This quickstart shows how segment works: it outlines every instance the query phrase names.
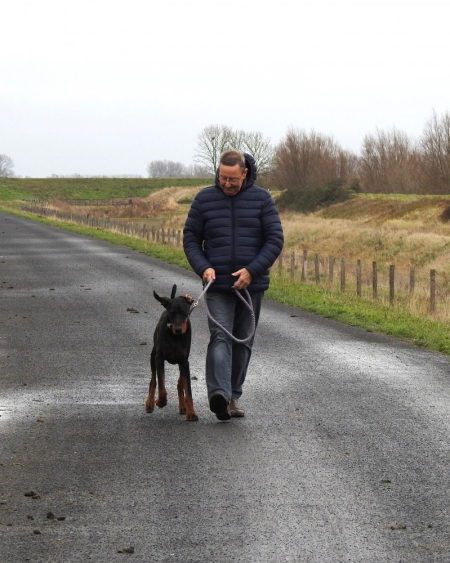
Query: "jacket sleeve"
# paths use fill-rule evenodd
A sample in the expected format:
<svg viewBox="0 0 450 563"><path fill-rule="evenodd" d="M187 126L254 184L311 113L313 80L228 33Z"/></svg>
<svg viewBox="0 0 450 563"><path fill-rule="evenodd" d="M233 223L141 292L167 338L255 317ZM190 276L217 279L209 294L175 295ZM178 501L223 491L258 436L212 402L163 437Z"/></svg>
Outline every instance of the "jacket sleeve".
<svg viewBox="0 0 450 563"><path fill-rule="evenodd" d="M193 202L188 214L183 231L183 246L185 254L194 272L201 277L204 271L211 266L205 256L203 249L203 239L204 241L203 223L200 203L196 197Z"/></svg>
<svg viewBox="0 0 450 563"><path fill-rule="evenodd" d="M268 194L263 206L261 214L263 241L261 249L257 256L246 266L247 269L254 279L266 273L274 263L280 254L282 250L284 242L284 235L280 219L272 197Z"/></svg>

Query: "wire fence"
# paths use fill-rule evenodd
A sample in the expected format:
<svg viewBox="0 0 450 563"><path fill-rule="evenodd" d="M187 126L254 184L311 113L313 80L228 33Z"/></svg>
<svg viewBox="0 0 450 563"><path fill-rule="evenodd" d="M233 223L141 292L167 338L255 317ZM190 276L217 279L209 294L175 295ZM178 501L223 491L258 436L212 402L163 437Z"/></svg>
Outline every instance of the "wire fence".
<svg viewBox="0 0 450 563"><path fill-rule="evenodd" d="M439 272L434 269L427 270L412 268L407 269L398 267L394 264L380 264L376 261L366 262L359 259L352 261L332 256L322 257L317 254L312 254L307 250L297 250L292 249L283 251L274 267L277 274L290 277L293 283L312 283L330 290L353 295L368 301L375 301L392 307L405 308L420 316L429 316L438 320L446 321L450 320L450 276L444 272Z"/></svg>
<svg viewBox="0 0 450 563"><path fill-rule="evenodd" d="M279 257L272 269L272 274L288 277L292 283L314 284L332 291L349 294L368 301L375 301L393 307L404 308L420 316L426 316L442 321L450 321L450 275L445 272L439 272L434 269L427 270L407 269L397 267L393 264L388 265L358 260L352 262L343 258L331 256L322 257L305 249L285 249ZM62 221L118 233L159 244L166 244L178 248L182 248L182 230L158 228L146 224L65 212L45 207L23 206L22 210Z"/></svg>

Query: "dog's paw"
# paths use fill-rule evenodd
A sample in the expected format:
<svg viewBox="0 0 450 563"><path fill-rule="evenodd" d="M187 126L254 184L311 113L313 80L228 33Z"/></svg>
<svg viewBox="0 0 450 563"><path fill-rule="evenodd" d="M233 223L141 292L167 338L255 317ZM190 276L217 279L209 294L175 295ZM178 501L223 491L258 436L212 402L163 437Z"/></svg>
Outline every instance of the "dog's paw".
<svg viewBox="0 0 450 563"><path fill-rule="evenodd" d="M161 397L163 398L159 398L156 402L157 407L158 405L158 408L164 408L167 404L167 398L165 397Z"/></svg>
<svg viewBox="0 0 450 563"><path fill-rule="evenodd" d="M187 414L185 420L188 421L198 421L198 417L195 412Z"/></svg>

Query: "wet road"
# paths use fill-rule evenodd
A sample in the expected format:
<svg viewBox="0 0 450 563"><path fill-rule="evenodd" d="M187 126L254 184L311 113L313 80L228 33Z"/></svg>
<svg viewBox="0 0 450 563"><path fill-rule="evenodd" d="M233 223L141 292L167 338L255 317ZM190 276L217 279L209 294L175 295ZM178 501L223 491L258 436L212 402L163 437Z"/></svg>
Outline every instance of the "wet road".
<svg viewBox="0 0 450 563"><path fill-rule="evenodd" d="M265 301L243 399L246 417L221 424L208 409L204 377L204 360L208 337L204 305L193 311L193 347L191 355L194 400L199 422L186 422L177 412L175 367L168 366L168 407L145 414L151 334L163 308L152 296L152 290L167 296L173 283L196 298L202 289L195 275L126 249L0 213L0 559L1 563L36 562L230 562L450 562L450 360L445 356Z"/></svg>

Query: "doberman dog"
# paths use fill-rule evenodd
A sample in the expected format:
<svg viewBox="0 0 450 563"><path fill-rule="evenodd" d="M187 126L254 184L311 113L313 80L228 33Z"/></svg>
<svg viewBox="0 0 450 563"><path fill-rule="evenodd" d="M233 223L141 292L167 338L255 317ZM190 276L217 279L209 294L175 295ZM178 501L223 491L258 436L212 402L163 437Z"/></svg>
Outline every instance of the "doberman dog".
<svg viewBox="0 0 450 563"><path fill-rule="evenodd" d="M173 285L170 299L166 297L161 297L153 290L153 295L166 309L161 316L154 331L153 346L150 359L151 369L151 377L148 397L146 401L146 413L153 413L155 403L156 378L158 383L158 397L156 404L160 409L167 405L167 392L165 386L165 372L164 367L165 361L179 366L179 376L177 387L180 414L186 414L186 421L197 421L198 419L194 409L192 396L189 363L188 359L191 345L191 326L189 318L190 306L194 300L188 295L175 297L177 286Z"/></svg>

